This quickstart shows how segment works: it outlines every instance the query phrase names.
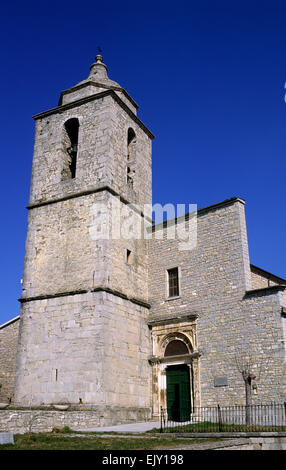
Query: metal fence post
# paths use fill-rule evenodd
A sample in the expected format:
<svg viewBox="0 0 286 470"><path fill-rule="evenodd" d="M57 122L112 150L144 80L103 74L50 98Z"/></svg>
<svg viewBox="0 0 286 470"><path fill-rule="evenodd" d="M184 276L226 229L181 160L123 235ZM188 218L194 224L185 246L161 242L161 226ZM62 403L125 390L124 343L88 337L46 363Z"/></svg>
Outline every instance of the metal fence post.
<svg viewBox="0 0 286 470"><path fill-rule="evenodd" d="M217 406L218 410L218 414L219 426L219 431L222 432L222 424L221 409L219 403Z"/></svg>

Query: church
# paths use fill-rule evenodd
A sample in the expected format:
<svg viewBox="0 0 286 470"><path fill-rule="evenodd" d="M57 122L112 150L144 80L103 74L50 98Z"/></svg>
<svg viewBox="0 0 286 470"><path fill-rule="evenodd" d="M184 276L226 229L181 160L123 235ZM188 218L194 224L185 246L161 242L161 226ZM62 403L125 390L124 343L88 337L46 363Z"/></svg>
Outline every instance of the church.
<svg viewBox="0 0 286 470"><path fill-rule="evenodd" d="M202 406L245 404L245 373L248 377L252 403L285 402L286 280L250 264L245 217L245 200L236 197L157 223L152 222L152 193L152 133L137 116L138 105L123 87L109 78L102 56L98 53L87 78L61 93L58 106L35 115L35 138L23 280L20 316L0 326L0 401L23 407L47 407L67 402L74 410L84 406L100 414L102 423L111 423L115 411L122 421L157 419L161 409L176 410L176 416ZM123 223L133 217L139 226L140 236L121 236L113 230L117 215ZM182 249L182 240L175 234L190 229L192 243L189 249Z"/></svg>

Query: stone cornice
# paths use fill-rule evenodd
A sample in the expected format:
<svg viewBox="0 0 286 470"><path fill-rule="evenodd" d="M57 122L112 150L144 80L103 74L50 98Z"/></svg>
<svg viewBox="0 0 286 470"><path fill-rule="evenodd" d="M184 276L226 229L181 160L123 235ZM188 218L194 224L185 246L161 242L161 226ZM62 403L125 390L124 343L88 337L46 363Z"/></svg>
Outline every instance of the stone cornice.
<svg viewBox="0 0 286 470"><path fill-rule="evenodd" d="M59 102L58 105L62 107L62 98L63 96L74 92L75 91L82 89L88 86L93 86L103 88L110 90L111 89L117 91L124 93L123 94L137 110L138 109L138 105L126 91L125 89L119 86L106 85L101 82L97 82L93 80L87 80L87 81L81 84L75 85L75 86L63 91L60 96Z"/></svg>
<svg viewBox="0 0 286 470"><path fill-rule="evenodd" d="M286 289L286 285L274 285L268 287L250 290L245 292L244 299L251 298L249 297L256 296L260 296L271 295L276 293L280 291L284 291Z"/></svg>
<svg viewBox="0 0 286 470"><path fill-rule="evenodd" d="M188 360L200 358L201 354L199 351L194 351L193 353L187 354L178 355L162 357L156 356L151 356L147 359L151 365L176 361Z"/></svg>
<svg viewBox="0 0 286 470"><path fill-rule="evenodd" d="M111 96L126 112L152 140L154 136L151 132L143 123L130 109L120 98L115 92L114 90L109 89L109 90L95 94L89 96L64 105L59 106L35 115L33 117L35 120L47 117L53 114L61 113L67 110L98 99L101 99L107 96Z"/></svg>
<svg viewBox="0 0 286 470"><path fill-rule="evenodd" d="M155 326L165 325L167 324L180 323L185 322L189 320L193 320L197 319L199 315L198 312L192 312L194 313L190 313L179 315L175 317L165 317L154 319L148 320L147 324L152 327Z"/></svg>
<svg viewBox="0 0 286 470"><path fill-rule="evenodd" d="M116 296L129 301L140 306L150 309L151 307L149 303L142 299L128 296L122 292L103 286L99 286L92 289L88 290L83 289L52 294L45 294L37 296L31 297L23 297L17 300L21 303L25 303L28 302L41 300L50 299L61 297L78 295L90 293L103 292Z"/></svg>
<svg viewBox="0 0 286 470"><path fill-rule="evenodd" d="M121 202L125 204L130 206L133 210L139 214L151 223L153 223L151 219L145 216L143 212L138 210L135 204L131 203L112 188L106 185L104 186L91 188L84 191L79 191L74 193L68 194L65 196L60 197L47 200L39 200L31 203L25 207L29 210L40 207L61 202L79 197L85 196L99 192L107 191L114 196L119 197Z"/></svg>

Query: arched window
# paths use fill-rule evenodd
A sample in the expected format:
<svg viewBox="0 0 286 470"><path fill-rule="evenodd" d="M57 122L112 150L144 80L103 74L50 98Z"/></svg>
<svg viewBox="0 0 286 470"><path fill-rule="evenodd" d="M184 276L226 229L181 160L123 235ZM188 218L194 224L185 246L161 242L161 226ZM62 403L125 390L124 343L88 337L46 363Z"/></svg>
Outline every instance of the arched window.
<svg viewBox="0 0 286 470"><path fill-rule="evenodd" d="M71 179L75 178L76 174L76 168L78 148L78 140L79 126L79 122L77 118L70 118L64 125L64 137L63 141L65 156L63 165L62 176L63 180L67 179Z"/></svg>
<svg viewBox="0 0 286 470"><path fill-rule="evenodd" d="M129 127L128 131L127 146L127 183L133 187L135 171L136 151L136 135L133 129Z"/></svg>
<svg viewBox="0 0 286 470"><path fill-rule="evenodd" d="M188 348L184 342L179 340L174 340L170 342L169 342L165 350L165 354L164 355L165 357L170 356L181 355L185 354L189 354Z"/></svg>

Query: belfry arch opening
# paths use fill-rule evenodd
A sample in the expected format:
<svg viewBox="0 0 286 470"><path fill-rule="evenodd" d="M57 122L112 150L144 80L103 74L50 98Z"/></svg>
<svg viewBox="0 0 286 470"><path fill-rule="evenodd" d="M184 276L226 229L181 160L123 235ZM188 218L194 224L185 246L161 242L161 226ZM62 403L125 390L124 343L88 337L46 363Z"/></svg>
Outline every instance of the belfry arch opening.
<svg viewBox="0 0 286 470"><path fill-rule="evenodd" d="M136 135L133 129L129 127L128 131L127 142L127 176L126 174L127 179L127 183L131 186L133 186L134 180L135 171L136 151Z"/></svg>
<svg viewBox="0 0 286 470"><path fill-rule="evenodd" d="M77 163L78 145L79 123L78 118L72 118L65 122L64 127L64 136L63 140L64 150L65 155L64 156L64 161L62 173L62 179L64 180L68 179L72 179L76 177L76 169Z"/></svg>

